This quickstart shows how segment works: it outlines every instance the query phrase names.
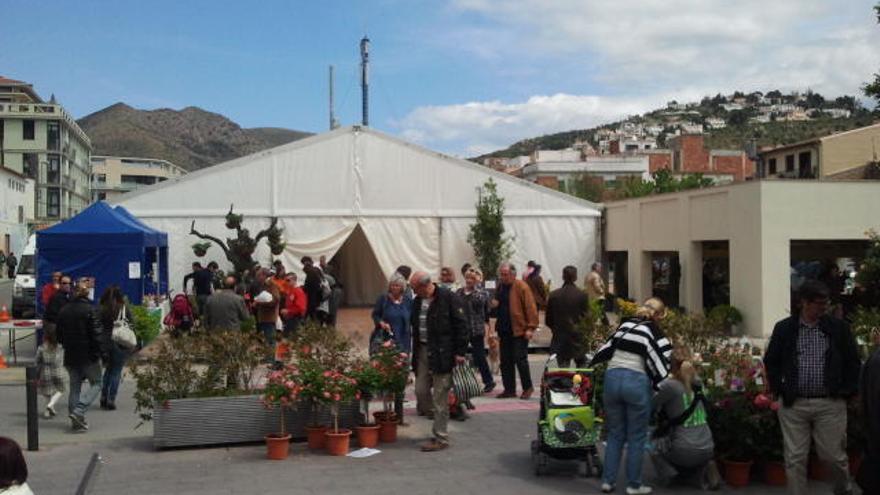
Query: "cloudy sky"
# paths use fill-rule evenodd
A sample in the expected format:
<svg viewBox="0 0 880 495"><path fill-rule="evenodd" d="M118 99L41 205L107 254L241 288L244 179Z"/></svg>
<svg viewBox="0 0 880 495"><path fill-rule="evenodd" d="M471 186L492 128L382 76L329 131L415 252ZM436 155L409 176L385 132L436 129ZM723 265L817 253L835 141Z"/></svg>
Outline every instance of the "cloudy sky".
<svg viewBox="0 0 880 495"><path fill-rule="evenodd" d="M456 0L446 1L392 0L303 2L265 1L256 4L235 1L93 1L87 2L4 0L4 12L16 12L20 22L6 22L0 32L0 75L31 82L46 97L53 92L77 118L119 101L141 108L198 106L228 116L245 127L274 126L321 132L327 128L327 65L336 65L337 114L344 125L359 122L358 41L366 33L372 38L371 126L444 152L468 157L504 147L520 139L553 132L588 127L658 107L669 100L692 101L706 95L737 90L814 90L829 96L858 93L859 87L880 69L880 30L872 10L876 0L514 0Z"/></svg>

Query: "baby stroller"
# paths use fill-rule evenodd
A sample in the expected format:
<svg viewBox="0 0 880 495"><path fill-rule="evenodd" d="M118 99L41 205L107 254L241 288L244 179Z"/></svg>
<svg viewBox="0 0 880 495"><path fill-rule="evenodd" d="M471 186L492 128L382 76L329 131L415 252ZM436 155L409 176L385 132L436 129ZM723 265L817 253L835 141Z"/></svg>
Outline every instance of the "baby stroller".
<svg viewBox="0 0 880 495"><path fill-rule="evenodd" d="M541 382L540 415L537 425L537 439L532 441L531 453L535 474L540 476L548 472L550 459L569 460L578 460L584 463L582 475L586 477L600 477L602 472L602 465L596 445L599 441L601 420L594 416L593 370L577 368L547 368L550 361L556 359L553 354L545 364Z"/></svg>
<svg viewBox="0 0 880 495"><path fill-rule="evenodd" d="M193 308L187 296L183 293L179 293L173 298L170 311L166 316L163 322L166 327L170 330L172 336L177 337L192 330L195 318Z"/></svg>

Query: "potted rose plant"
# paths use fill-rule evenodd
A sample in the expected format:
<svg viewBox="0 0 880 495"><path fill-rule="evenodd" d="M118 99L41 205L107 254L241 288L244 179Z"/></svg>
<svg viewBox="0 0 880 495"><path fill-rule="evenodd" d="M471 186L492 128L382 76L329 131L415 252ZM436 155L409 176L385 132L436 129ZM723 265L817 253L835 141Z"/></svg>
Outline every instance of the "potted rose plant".
<svg viewBox="0 0 880 495"><path fill-rule="evenodd" d="M268 408L278 407L280 414L280 433L267 434L265 438L267 446L267 458L275 460L282 460L288 457L291 435L286 431L285 410L295 408L298 400L301 387L299 382L300 376L299 369L294 365L287 365L283 369L271 371L267 376L263 397L263 403Z"/></svg>
<svg viewBox="0 0 880 495"><path fill-rule="evenodd" d="M379 441L379 435L380 425L376 424L370 414L370 403L375 394L380 390L382 377L377 367L372 366L372 361L358 361L353 367L351 375L357 382L357 388L360 393L360 407L363 418L362 424L356 427L358 442L361 447L368 448L375 447Z"/></svg>
<svg viewBox="0 0 880 495"><path fill-rule="evenodd" d="M330 412L333 419L333 429L325 432L326 450L332 455L343 456L347 454L349 449L351 430L339 427L339 415L340 405L353 399L360 399L360 393L357 387L357 381L342 370L325 370L321 375L323 382L322 400L329 405Z"/></svg>
<svg viewBox="0 0 880 495"><path fill-rule="evenodd" d="M371 359L370 366L376 369L380 377L378 385L383 402L383 410L381 414L377 413L377 418L380 425L380 439L384 442L396 442L398 419L394 411L395 398L404 393L408 372L407 362L408 356L393 345L391 341L387 341L379 349Z"/></svg>

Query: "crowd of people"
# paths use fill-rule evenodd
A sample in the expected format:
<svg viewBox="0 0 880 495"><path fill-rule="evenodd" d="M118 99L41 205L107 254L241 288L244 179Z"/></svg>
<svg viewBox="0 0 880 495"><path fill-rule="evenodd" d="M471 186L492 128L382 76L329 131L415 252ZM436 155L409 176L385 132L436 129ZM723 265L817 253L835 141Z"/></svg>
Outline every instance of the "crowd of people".
<svg viewBox="0 0 880 495"><path fill-rule="evenodd" d="M408 356L414 377L417 414L432 419L432 437L420 447L428 453L449 448L448 419L466 420L469 401L450 408L449 399L455 367L466 363L469 354L482 380L482 394L491 394L497 386L493 367L499 363L502 389L494 398L530 400L535 391L528 360L528 346L539 327L539 312L545 311L545 323L552 330L551 350L561 368L606 365L602 392L607 440L601 491L613 493L625 450L626 494L648 494L653 490L642 482L642 463L647 448L661 484L694 479L705 489L716 489L720 483L705 398L689 349L673 346L662 331L666 309L663 301L652 297L641 304L634 317L621 320L599 349L585 349L575 325L588 315L590 300L605 306L607 295L601 264L594 262L581 290L576 266L564 267L561 287L548 293L539 264L530 261L520 278L515 265L506 261L498 266L497 285L484 284L484 273L467 263L460 268L461 285L453 268L443 267L436 282L429 273L401 265L390 278L386 290L378 296L371 313L374 330L370 338L370 349L389 341ZM876 389L880 379L880 358L876 353L862 371L857 345L846 323L828 313L831 292L825 284L810 280L800 285L795 313L775 326L763 360L769 389L778 403L789 489L792 494L806 494L806 465L812 439L819 457L830 464L835 494L852 492L845 443L847 402L857 396L861 387L869 441L859 483L866 490L879 490L876 471L880 463L880 416ZM93 308L87 279L76 280L56 272L41 294L45 309L44 337L37 353L46 418L56 416L56 406L68 386L68 411L73 431L87 431L86 411L99 396L101 407L112 411L128 351L110 340L115 321L130 317L122 292L115 286L107 289ZM271 347L278 333L290 339L306 319L334 326L342 289L333 267L321 256L318 264L303 256L304 284L278 260L269 268L258 267L241 279L218 271L217 263L193 264L193 272L184 278L184 291L192 280L194 305L184 296L185 308L177 308L177 298L165 322L172 326L197 325L207 330L238 330L251 315ZM403 399L394 404L398 420L403 422ZM648 441L652 416L661 418ZM274 362L274 351L265 360Z"/></svg>
<svg viewBox="0 0 880 495"><path fill-rule="evenodd" d="M1 248L0 250L0 277L2 279L4 271L10 279L15 278L15 271L18 264L18 261L14 253L11 250L7 256Z"/></svg>

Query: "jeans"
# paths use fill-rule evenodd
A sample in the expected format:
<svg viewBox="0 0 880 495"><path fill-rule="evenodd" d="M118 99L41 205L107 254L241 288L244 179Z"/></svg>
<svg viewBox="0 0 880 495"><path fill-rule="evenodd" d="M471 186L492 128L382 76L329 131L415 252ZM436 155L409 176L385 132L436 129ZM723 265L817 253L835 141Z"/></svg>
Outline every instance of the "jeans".
<svg viewBox="0 0 880 495"><path fill-rule="evenodd" d="M482 380L484 386L494 385L494 379L489 366L486 355L486 351L484 341L484 335L480 335L478 336L472 336L470 342L472 356L475 364L479 370Z"/></svg>
<svg viewBox="0 0 880 495"><path fill-rule="evenodd" d="M508 393L516 393L516 373L518 370L523 391L533 388L528 361L528 340L522 337L500 334L500 366L504 391Z"/></svg>
<svg viewBox="0 0 880 495"><path fill-rule="evenodd" d="M130 354L117 345L113 345L111 350L110 361L107 365L103 375L101 395L102 401L115 402L118 390L122 380L122 375L123 369Z"/></svg>
<svg viewBox="0 0 880 495"><path fill-rule="evenodd" d="M613 368L605 372L603 399L606 416L607 442L603 475L603 482L615 485L625 442L627 446L626 463L626 474L628 486L635 488L641 487L643 457L651 411L651 382L645 373L621 368Z"/></svg>
<svg viewBox="0 0 880 495"><path fill-rule="evenodd" d="M258 331L262 332L269 350L268 353L268 359L274 361L275 357L275 342L276 322L258 322L257 327Z"/></svg>
<svg viewBox="0 0 880 495"><path fill-rule="evenodd" d="M76 414L80 416L84 416L89 407L101 393L102 383L102 368L100 362L97 361L86 365L66 367L69 376L70 386L70 390L68 400L68 409L69 413ZM88 381L88 386L83 393L82 389L83 381Z"/></svg>

